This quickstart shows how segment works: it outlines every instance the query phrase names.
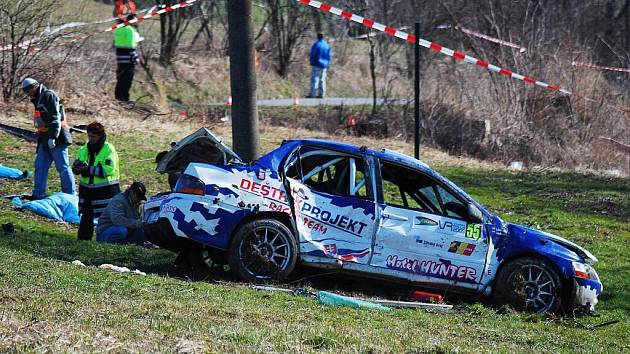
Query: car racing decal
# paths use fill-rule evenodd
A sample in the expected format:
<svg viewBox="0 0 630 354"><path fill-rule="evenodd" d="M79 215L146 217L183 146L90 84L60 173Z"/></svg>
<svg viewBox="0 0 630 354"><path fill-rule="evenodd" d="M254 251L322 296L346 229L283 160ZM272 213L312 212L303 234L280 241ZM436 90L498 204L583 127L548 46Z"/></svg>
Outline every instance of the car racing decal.
<svg viewBox="0 0 630 354"><path fill-rule="evenodd" d="M455 280L473 283L477 282L477 272L475 268L452 264L451 260L441 259L437 261L429 260L420 260L412 258L401 258L397 255L388 255L386 262L387 268L398 270L411 273L424 275L446 279Z"/></svg>
<svg viewBox="0 0 630 354"><path fill-rule="evenodd" d="M245 178L242 178L239 184L239 189L262 197L270 200L276 203L283 204L288 206L288 200L285 192L283 188L280 188L281 184L278 184L278 186L274 186L269 183L262 183Z"/></svg>
<svg viewBox="0 0 630 354"><path fill-rule="evenodd" d="M362 237L362 234L365 228L368 224L344 215L321 208L304 201L302 201L298 212L300 216L302 216L304 226L324 234L328 232L328 227L337 229L337 230L351 234L358 237Z"/></svg>
<svg viewBox="0 0 630 354"><path fill-rule="evenodd" d="M474 252L476 246L475 244L457 241L452 241L448 250L448 252L469 256Z"/></svg>
<svg viewBox="0 0 630 354"><path fill-rule="evenodd" d="M215 196L224 196L226 197L231 196L238 197L239 195L231 189L226 187L221 187L215 184L210 184L205 186L205 193L206 195Z"/></svg>

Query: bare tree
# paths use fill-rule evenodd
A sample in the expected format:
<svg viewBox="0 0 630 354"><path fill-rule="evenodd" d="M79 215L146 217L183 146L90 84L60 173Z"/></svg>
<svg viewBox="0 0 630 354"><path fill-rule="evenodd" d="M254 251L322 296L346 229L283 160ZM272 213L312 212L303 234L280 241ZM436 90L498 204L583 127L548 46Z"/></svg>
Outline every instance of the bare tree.
<svg viewBox="0 0 630 354"><path fill-rule="evenodd" d="M170 65L177 51L177 48L183 35L190 24L192 12L188 8L185 8L160 16L160 54L159 61L161 65L166 66ZM178 0L156 0L156 4L159 5L170 6L179 2Z"/></svg>
<svg viewBox="0 0 630 354"><path fill-rule="evenodd" d="M51 20L51 15L57 7L56 2L51 0L23 0L21 1L5 2L0 8L0 88L5 99L15 96L19 89L20 82L26 76L33 76L41 80L48 80L52 78L59 67L66 61L68 51L56 45L62 33L46 34L46 29Z"/></svg>
<svg viewBox="0 0 630 354"><path fill-rule="evenodd" d="M285 77L289 74L289 68L295 48L298 46L306 30L310 25L310 15L306 8L302 5L293 0L267 0L267 13L270 19L274 55L276 59L276 70L280 76Z"/></svg>

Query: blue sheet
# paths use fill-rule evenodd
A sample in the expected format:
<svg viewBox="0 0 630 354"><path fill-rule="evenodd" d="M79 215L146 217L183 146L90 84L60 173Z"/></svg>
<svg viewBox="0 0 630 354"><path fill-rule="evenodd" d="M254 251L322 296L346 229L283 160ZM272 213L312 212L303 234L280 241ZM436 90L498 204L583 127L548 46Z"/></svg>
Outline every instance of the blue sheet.
<svg viewBox="0 0 630 354"><path fill-rule="evenodd" d="M15 168L5 166L1 164L0 165L0 178L7 178L9 179L20 180L25 178L31 176L31 173L25 170L25 171L20 170Z"/></svg>
<svg viewBox="0 0 630 354"><path fill-rule="evenodd" d="M78 196L59 192L45 198L38 200L26 202L22 202L19 197L14 197L11 202L18 207L30 210L45 217L61 221L64 221L77 224L81 221L78 212Z"/></svg>

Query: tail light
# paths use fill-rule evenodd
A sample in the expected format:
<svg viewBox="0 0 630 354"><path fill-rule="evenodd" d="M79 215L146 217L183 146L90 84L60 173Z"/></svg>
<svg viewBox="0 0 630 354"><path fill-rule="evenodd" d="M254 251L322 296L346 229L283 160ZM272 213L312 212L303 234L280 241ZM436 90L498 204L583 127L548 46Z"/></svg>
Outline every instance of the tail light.
<svg viewBox="0 0 630 354"><path fill-rule="evenodd" d="M205 185L199 178L186 174L182 174L179 178L174 189L174 192L179 193L201 195L205 195Z"/></svg>

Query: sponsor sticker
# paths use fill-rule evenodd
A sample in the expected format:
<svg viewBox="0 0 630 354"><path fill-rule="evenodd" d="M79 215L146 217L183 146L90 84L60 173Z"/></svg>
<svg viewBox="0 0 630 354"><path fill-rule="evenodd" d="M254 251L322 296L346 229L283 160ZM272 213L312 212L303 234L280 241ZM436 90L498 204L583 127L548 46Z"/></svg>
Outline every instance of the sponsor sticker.
<svg viewBox="0 0 630 354"><path fill-rule="evenodd" d="M440 259L438 261L428 260L421 260L410 258L401 258L397 255L388 255L386 261L387 268L399 270L411 273L426 275L447 279L460 280L470 282L476 282L476 269L471 267L454 265L450 260Z"/></svg>
<svg viewBox="0 0 630 354"><path fill-rule="evenodd" d="M440 249L444 247L444 244L439 242L424 240L420 237L416 237L416 243L417 243L425 247L440 248Z"/></svg>
<svg viewBox="0 0 630 354"><path fill-rule="evenodd" d="M463 242L456 241L452 241L449 248L448 252L469 256L474 252L476 245L474 244Z"/></svg>

